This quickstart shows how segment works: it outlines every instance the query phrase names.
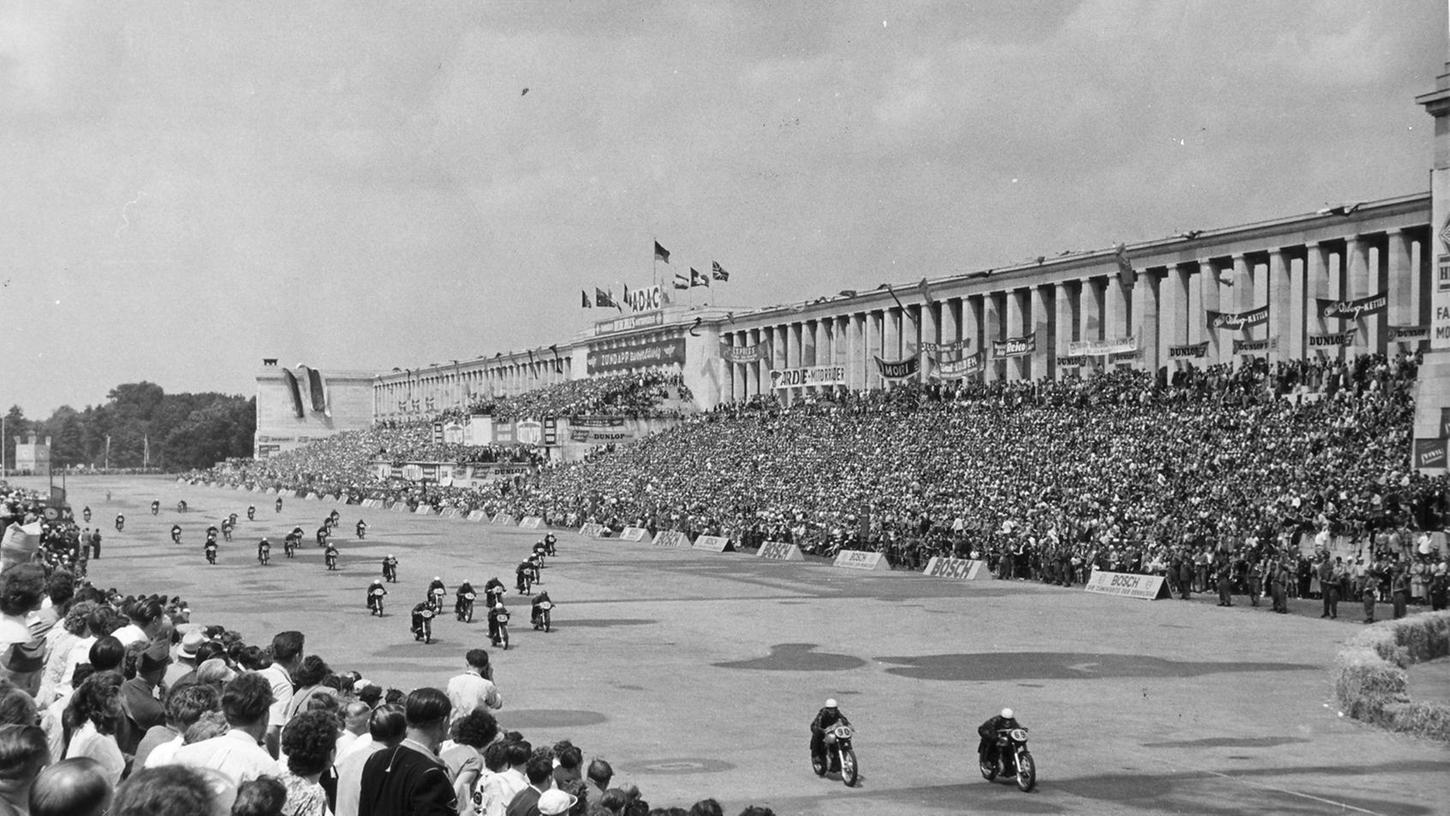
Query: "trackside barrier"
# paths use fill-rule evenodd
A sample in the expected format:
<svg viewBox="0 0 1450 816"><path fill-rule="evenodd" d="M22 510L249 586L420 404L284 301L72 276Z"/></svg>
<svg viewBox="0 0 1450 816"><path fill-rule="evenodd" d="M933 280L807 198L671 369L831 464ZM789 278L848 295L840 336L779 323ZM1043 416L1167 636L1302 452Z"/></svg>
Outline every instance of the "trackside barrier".
<svg viewBox="0 0 1450 816"><path fill-rule="evenodd" d="M626 527L619 536L619 540L634 542L640 542L644 540L647 535L647 529L638 527Z"/></svg>
<svg viewBox="0 0 1450 816"><path fill-rule="evenodd" d="M772 560L791 561L803 561L805 557L797 545L783 542L767 542L762 543L756 557Z"/></svg>
<svg viewBox="0 0 1450 816"><path fill-rule="evenodd" d="M653 546L660 547L666 547L683 548L692 546L684 532L670 530L672 531L659 531L655 536L652 542Z"/></svg>
<svg viewBox="0 0 1450 816"><path fill-rule="evenodd" d="M971 580L984 579L993 577L987 568L985 561L942 557L932 557L923 572L924 575L962 580Z"/></svg>
<svg viewBox="0 0 1450 816"><path fill-rule="evenodd" d="M1103 571L1094 569L1085 588L1086 592L1146 600L1153 600L1170 597L1163 576L1157 576Z"/></svg>
<svg viewBox="0 0 1450 816"><path fill-rule="evenodd" d="M542 517L534 516L524 517L519 523L518 526L525 529L538 529L544 526Z"/></svg>
<svg viewBox="0 0 1450 816"><path fill-rule="evenodd" d="M500 512L493 517L490 523L495 526L516 526L517 522L510 514L504 512Z"/></svg>
<svg viewBox="0 0 1450 816"><path fill-rule="evenodd" d="M485 511L480 509L476 509L468 513L467 520L473 522L480 522L487 519L487 515Z"/></svg>
<svg viewBox="0 0 1450 816"><path fill-rule="evenodd" d="M271 495L276 495L280 492L280 488L270 488L264 491Z"/></svg>
<svg viewBox="0 0 1450 816"><path fill-rule="evenodd" d="M411 511L406 501L396 501L389 508L391 512L400 513L407 513Z"/></svg>
<svg viewBox="0 0 1450 816"><path fill-rule="evenodd" d="M584 523L579 529L579 534L584 537L589 538L599 538L605 529L602 524L594 523Z"/></svg>
<svg viewBox="0 0 1450 816"><path fill-rule="evenodd" d="M722 553L732 550L729 538L722 536L714 536L700 535L691 546L694 549L705 550Z"/></svg>
<svg viewBox="0 0 1450 816"><path fill-rule="evenodd" d="M461 511L455 507L448 507L439 512L440 517L454 519L463 517Z"/></svg>
<svg viewBox="0 0 1450 816"><path fill-rule="evenodd" d="M882 553L853 550L840 550L832 566L862 570L885 571L890 569L889 562Z"/></svg>
<svg viewBox="0 0 1450 816"><path fill-rule="evenodd" d="M421 504L413 511L415 515L430 515L434 513L435 509L432 505Z"/></svg>

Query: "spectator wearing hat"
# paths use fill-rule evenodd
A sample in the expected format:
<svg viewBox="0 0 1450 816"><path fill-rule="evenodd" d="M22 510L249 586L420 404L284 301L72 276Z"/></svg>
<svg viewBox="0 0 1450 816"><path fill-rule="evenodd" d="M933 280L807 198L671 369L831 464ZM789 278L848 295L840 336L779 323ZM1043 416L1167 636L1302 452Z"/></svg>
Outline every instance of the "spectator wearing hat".
<svg viewBox="0 0 1450 816"><path fill-rule="evenodd" d="M110 782L102 765L88 756L61 760L40 772L30 790L29 797L29 816L102 816L108 812L114 796L114 784Z"/></svg>
<svg viewBox="0 0 1450 816"><path fill-rule="evenodd" d="M263 775L276 775L281 769L262 744L269 726L269 711L274 701L269 680L257 673L249 672L238 676L226 685L220 698L228 729L224 734L184 745L177 750L175 760L179 764L200 768L211 768L222 772L235 786Z"/></svg>
<svg viewBox="0 0 1450 816"><path fill-rule="evenodd" d="M122 685L120 701L125 717L126 725L119 745L124 753L134 755L143 736L152 728L165 726L167 712L157 698L164 673L170 661L169 652L164 643L152 643L141 655L137 664L137 674Z"/></svg>
<svg viewBox="0 0 1450 816"><path fill-rule="evenodd" d="M33 635L27 617L39 609L44 598L45 584L45 572L39 564L15 565L0 575L0 677L8 680L32 694L38 691L41 671L44 667L44 638Z"/></svg>
<svg viewBox="0 0 1450 816"><path fill-rule="evenodd" d="M555 788L545 791L539 796L532 812L546 816L562 816L569 813L578 800L577 797L563 790Z"/></svg>
<svg viewBox="0 0 1450 816"><path fill-rule="evenodd" d="M178 680L196 670L198 651L202 645L209 642L205 632L195 625L187 625L174 652L174 659L168 668L164 680L164 685L169 688L175 685Z"/></svg>
<svg viewBox="0 0 1450 816"><path fill-rule="evenodd" d="M374 754L365 762L360 787L359 816L451 816L457 812L457 801L445 766L436 753L446 735L451 708L446 694L437 688L420 688L408 695L405 704L406 736L398 746Z"/></svg>

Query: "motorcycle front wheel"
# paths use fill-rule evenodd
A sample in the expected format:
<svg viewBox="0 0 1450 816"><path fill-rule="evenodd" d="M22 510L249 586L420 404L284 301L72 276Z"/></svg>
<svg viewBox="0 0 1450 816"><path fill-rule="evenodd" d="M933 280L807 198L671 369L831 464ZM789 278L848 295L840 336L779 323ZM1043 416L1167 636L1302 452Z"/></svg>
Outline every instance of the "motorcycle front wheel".
<svg viewBox="0 0 1450 816"><path fill-rule="evenodd" d="M551 631L551 618L550 613L546 611L543 616L544 630L546 633Z"/></svg>
<svg viewBox="0 0 1450 816"><path fill-rule="evenodd" d="M1035 763L1030 753L1023 749L1018 756L1017 765L1016 784L1023 793L1032 791L1036 783Z"/></svg>
<svg viewBox="0 0 1450 816"><path fill-rule="evenodd" d="M843 783L848 787L854 787L858 781L859 769L856 756L853 749L847 748L841 752L841 771Z"/></svg>

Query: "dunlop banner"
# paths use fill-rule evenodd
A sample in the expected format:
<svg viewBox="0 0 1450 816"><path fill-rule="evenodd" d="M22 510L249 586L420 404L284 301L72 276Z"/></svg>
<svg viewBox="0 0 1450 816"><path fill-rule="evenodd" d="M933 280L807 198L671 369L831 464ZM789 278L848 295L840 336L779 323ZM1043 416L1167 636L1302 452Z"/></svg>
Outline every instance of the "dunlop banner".
<svg viewBox="0 0 1450 816"><path fill-rule="evenodd" d="M570 441L586 443L606 443L626 441L635 439L635 433L626 426L625 417L574 417L569 420Z"/></svg>
<svg viewBox="0 0 1450 816"><path fill-rule="evenodd" d="M768 541L761 544L757 556L768 560L793 561L804 561L804 556L797 545L789 543Z"/></svg>
<svg viewBox="0 0 1450 816"><path fill-rule="evenodd" d="M1278 346L1278 337L1259 340L1233 340L1233 354L1254 354L1277 350Z"/></svg>
<svg viewBox="0 0 1450 816"><path fill-rule="evenodd" d="M1317 309L1321 318L1331 318L1356 320L1366 315L1375 314L1385 311L1387 307L1387 293L1381 293L1354 300L1346 301L1339 301L1331 299L1315 298Z"/></svg>
<svg viewBox="0 0 1450 816"><path fill-rule="evenodd" d="M932 557L924 571L924 575L962 580L975 580L981 578L993 578L992 574L986 567L986 561L939 557Z"/></svg>
<svg viewBox="0 0 1450 816"><path fill-rule="evenodd" d="M961 352L970 347L971 342L968 338L950 343L921 342L920 347L921 351L925 353L936 354L956 352Z"/></svg>
<svg viewBox="0 0 1450 816"><path fill-rule="evenodd" d="M1388 326L1388 342L1394 342L1411 343L1429 340L1429 325L1417 325L1395 326Z"/></svg>
<svg viewBox="0 0 1450 816"><path fill-rule="evenodd" d="M818 366L812 367L770 370L771 389L816 385L836 385L845 383L845 366Z"/></svg>
<svg viewBox="0 0 1450 816"><path fill-rule="evenodd" d="M588 374L609 373L640 367L679 364L683 364L685 360L685 340L681 337L676 337L629 348L591 349L586 355L586 369Z"/></svg>
<svg viewBox="0 0 1450 816"><path fill-rule="evenodd" d="M1229 313L1207 310L1207 326L1209 330L1225 329L1237 331L1249 326L1257 325L1268 322L1269 312L1268 306L1264 306L1253 310L1236 313Z"/></svg>
<svg viewBox="0 0 1450 816"><path fill-rule="evenodd" d="M1202 359L1206 357L1209 344L1209 340L1195 344L1169 345L1169 359Z"/></svg>
<svg viewBox="0 0 1450 816"><path fill-rule="evenodd" d="M943 362L934 362L931 376L941 379L959 379L982 372L982 359L983 355L979 352L959 360Z"/></svg>
<svg viewBox="0 0 1450 816"><path fill-rule="evenodd" d="M1169 597L1164 577L1138 574L1108 572L1094 569L1085 588L1087 592L1146 600L1153 600Z"/></svg>
<svg viewBox="0 0 1450 816"><path fill-rule="evenodd" d="M756 344L745 346L733 346L727 343L721 343L719 349L719 355L721 359L731 363L749 364L763 360L765 356L763 344Z"/></svg>
<svg viewBox="0 0 1450 816"><path fill-rule="evenodd" d="M1414 442L1414 468L1422 470L1436 470L1445 468L1447 460L1447 439L1420 439L1416 438Z"/></svg>
<svg viewBox="0 0 1450 816"><path fill-rule="evenodd" d="M1061 355L1056 358L1056 362L1059 367L1070 368L1082 367L1088 360L1082 355Z"/></svg>
<svg viewBox="0 0 1450 816"><path fill-rule="evenodd" d="M1310 334L1307 338L1307 344L1309 348L1321 348L1347 346L1353 345L1356 329L1351 329L1346 331L1324 334Z"/></svg>
<svg viewBox="0 0 1450 816"><path fill-rule="evenodd" d="M882 377L888 379L899 379L913 376L918 373L920 366L918 354L900 361L890 362L884 360L878 356L874 357L878 369Z"/></svg>
<svg viewBox="0 0 1450 816"><path fill-rule="evenodd" d="M1028 355L1036 352L1036 333L1032 332L1020 337L1010 338L1000 342L992 341L992 354L994 358L1010 358Z"/></svg>
<svg viewBox="0 0 1450 816"><path fill-rule="evenodd" d="M852 569L881 571L890 569L890 565L883 554L879 552L870 552L854 550L840 550L832 566Z"/></svg>

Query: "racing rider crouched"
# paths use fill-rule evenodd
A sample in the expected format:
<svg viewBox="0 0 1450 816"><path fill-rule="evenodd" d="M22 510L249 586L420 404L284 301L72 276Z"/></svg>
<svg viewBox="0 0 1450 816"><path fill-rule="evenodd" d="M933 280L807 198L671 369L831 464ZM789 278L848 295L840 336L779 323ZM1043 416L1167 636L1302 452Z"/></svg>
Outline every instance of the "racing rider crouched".
<svg viewBox="0 0 1450 816"><path fill-rule="evenodd" d="M543 604L549 604L549 608L553 607L547 592L548 591L541 591L538 595L533 598L531 602L531 622L535 629L542 627L543 623Z"/></svg>
<svg viewBox="0 0 1450 816"><path fill-rule="evenodd" d="M839 710L836 699L827 699L824 707L820 709L810 725L811 733L810 749L813 760L821 758L825 755L825 746L834 742L834 738L825 733L839 724L850 726L850 722ZM839 770L833 761L830 770Z"/></svg>
<svg viewBox="0 0 1450 816"><path fill-rule="evenodd" d="M980 739L979 744L979 763L995 766L998 759L998 731L1014 729L1022 727L1015 718L1013 710L1009 708L1003 708L999 715L993 717L984 722L978 729Z"/></svg>

